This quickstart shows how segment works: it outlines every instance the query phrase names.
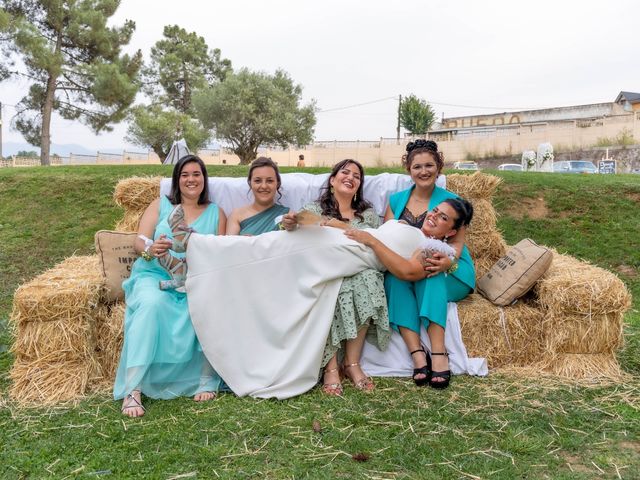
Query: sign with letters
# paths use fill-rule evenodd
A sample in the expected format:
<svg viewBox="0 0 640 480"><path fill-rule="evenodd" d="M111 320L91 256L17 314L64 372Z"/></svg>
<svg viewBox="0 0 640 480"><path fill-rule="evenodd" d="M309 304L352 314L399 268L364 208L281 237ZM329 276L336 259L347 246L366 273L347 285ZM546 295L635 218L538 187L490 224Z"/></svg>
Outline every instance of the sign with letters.
<svg viewBox="0 0 640 480"><path fill-rule="evenodd" d="M602 174L615 174L616 172L616 161L614 160L601 160L599 163L599 173Z"/></svg>

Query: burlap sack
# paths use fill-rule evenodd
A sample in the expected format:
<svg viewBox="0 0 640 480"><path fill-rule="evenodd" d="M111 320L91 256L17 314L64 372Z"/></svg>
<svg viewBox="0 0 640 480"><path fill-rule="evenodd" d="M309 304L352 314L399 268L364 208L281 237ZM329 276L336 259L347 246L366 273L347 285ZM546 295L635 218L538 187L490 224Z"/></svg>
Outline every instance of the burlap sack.
<svg viewBox="0 0 640 480"><path fill-rule="evenodd" d="M546 248L538 245L530 239L524 239L507 251L477 283L477 291L494 304L501 306L509 305L532 288L535 283L547 270L551 264L553 253Z"/></svg>
<svg viewBox="0 0 640 480"><path fill-rule="evenodd" d="M125 297L122 287L122 282L130 276L131 268L134 261L138 258L138 254L134 251L134 242L137 236L137 233L128 233L104 230L100 230L95 235L95 248L100 260L100 266L105 278L105 286L104 299L108 302L114 302Z"/></svg>

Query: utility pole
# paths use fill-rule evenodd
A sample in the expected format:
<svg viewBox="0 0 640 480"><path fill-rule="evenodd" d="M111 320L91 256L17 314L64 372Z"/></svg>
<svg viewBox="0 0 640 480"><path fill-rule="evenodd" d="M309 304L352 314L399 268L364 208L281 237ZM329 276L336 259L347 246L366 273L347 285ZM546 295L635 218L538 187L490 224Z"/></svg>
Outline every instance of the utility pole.
<svg viewBox="0 0 640 480"><path fill-rule="evenodd" d="M400 93L399 98L398 108L397 121L397 145L401 144L400 143L400 117L402 100L402 96Z"/></svg>
<svg viewBox="0 0 640 480"><path fill-rule="evenodd" d="M0 159L4 158L3 157L2 152L2 126L3 128L2 119L2 102L0 102Z"/></svg>

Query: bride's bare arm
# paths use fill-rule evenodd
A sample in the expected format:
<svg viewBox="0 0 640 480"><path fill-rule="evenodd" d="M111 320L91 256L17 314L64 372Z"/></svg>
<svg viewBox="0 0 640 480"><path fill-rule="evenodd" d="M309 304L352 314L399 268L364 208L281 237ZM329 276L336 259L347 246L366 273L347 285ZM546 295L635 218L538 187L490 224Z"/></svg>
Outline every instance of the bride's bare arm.
<svg viewBox="0 0 640 480"><path fill-rule="evenodd" d="M424 268L419 258L419 252L416 252L410 259L406 259L390 249L382 242L366 231L354 229L349 229L345 231L345 235L351 239L370 247L374 252L380 261L392 274L400 279L408 281L415 281L423 279L425 276Z"/></svg>

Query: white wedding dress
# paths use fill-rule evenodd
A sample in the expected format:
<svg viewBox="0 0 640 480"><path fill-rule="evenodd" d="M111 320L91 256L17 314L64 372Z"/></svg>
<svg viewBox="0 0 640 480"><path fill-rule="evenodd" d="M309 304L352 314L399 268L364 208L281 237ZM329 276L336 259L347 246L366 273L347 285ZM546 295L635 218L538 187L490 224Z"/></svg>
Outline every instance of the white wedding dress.
<svg viewBox="0 0 640 480"><path fill-rule="evenodd" d="M188 274L186 285L190 313L197 334L205 354L212 366L238 396L289 398L306 392L317 383L324 348L342 279L367 268L384 269L371 249L346 237L343 230L328 227L312 226L289 232L282 231L266 233L255 237L192 235L187 250ZM399 255L409 258L425 239L420 230L393 220L376 229L366 229Z"/></svg>

